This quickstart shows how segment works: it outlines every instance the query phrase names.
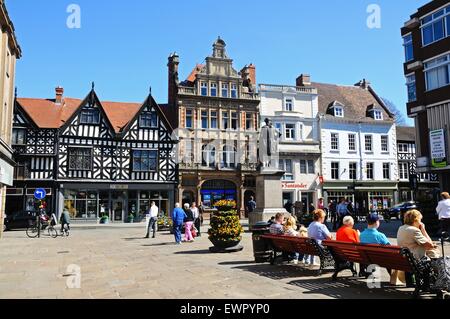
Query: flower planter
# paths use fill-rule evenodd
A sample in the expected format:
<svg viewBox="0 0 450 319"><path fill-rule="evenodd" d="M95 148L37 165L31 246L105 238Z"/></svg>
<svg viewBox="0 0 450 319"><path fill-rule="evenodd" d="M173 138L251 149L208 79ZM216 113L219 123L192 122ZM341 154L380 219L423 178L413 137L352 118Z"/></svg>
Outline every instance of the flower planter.
<svg viewBox="0 0 450 319"><path fill-rule="evenodd" d="M208 232L210 240L214 246L210 248L210 252L221 253L239 251L243 249L239 244L242 238L243 229L240 223L239 215L237 213L235 209L235 202L231 201L221 201L216 204L217 211L211 217L210 228Z"/></svg>
<svg viewBox="0 0 450 319"><path fill-rule="evenodd" d="M229 248L237 246L242 241L238 240L235 240L223 241L211 239L210 240L214 246L218 248L223 249Z"/></svg>

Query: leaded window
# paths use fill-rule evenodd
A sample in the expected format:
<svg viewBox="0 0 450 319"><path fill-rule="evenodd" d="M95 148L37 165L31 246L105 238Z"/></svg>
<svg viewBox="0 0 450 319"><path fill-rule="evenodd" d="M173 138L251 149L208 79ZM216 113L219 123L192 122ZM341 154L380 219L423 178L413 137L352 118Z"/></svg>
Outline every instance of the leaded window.
<svg viewBox="0 0 450 319"><path fill-rule="evenodd" d="M156 128L158 125L158 118L156 112L144 112L146 113L142 113L140 117L140 127L143 128Z"/></svg>
<svg viewBox="0 0 450 319"><path fill-rule="evenodd" d="M69 158L68 160L69 166L69 170L82 170L87 171L92 169L92 164L93 158L92 149L90 148L69 148L68 154Z"/></svg>
<svg viewBox="0 0 450 319"><path fill-rule="evenodd" d="M133 153L133 171L136 172L143 172L156 171L157 169L157 159L158 155L156 150L134 150Z"/></svg>
<svg viewBox="0 0 450 319"><path fill-rule="evenodd" d="M98 109L92 109L88 110L83 110L81 113L81 115L80 120L81 124L99 124L100 120L100 113Z"/></svg>

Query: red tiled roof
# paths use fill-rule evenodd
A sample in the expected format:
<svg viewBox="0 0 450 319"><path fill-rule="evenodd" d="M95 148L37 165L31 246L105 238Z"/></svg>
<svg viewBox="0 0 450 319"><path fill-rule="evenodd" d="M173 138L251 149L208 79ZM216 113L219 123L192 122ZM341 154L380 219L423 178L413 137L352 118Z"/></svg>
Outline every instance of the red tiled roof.
<svg viewBox="0 0 450 319"><path fill-rule="evenodd" d="M17 100L27 114L35 123L38 127L43 128L56 129L62 127L80 107L82 100L71 98L64 98L62 105L57 105L54 100L46 99L18 98ZM110 102L106 101L101 103L103 108L116 133L120 133L123 128L133 119L140 109L143 104L135 103Z"/></svg>
<svg viewBox="0 0 450 319"><path fill-rule="evenodd" d="M196 75L201 71L204 66L205 65L199 64L197 64L196 67L195 67L187 78L187 81L191 82L195 82L196 78Z"/></svg>

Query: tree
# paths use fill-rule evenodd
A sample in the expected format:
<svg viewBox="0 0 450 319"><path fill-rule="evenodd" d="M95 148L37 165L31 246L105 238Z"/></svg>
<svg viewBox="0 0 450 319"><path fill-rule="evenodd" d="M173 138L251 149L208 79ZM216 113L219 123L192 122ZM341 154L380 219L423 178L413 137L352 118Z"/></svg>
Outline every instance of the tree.
<svg viewBox="0 0 450 319"><path fill-rule="evenodd" d="M403 126L407 125L407 123L404 115L397 107L393 102L385 98L381 98L388 109L393 115L395 120L395 123L398 125Z"/></svg>

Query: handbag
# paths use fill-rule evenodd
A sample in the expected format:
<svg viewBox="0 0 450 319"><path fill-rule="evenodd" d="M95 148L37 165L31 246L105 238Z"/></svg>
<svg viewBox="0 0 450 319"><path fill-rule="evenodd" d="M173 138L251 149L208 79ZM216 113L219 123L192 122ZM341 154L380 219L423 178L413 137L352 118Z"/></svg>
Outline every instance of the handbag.
<svg viewBox="0 0 450 319"><path fill-rule="evenodd" d="M198 232L197 228L193 225L192 224L191 233L194 238L197 237Z"/></svg>

